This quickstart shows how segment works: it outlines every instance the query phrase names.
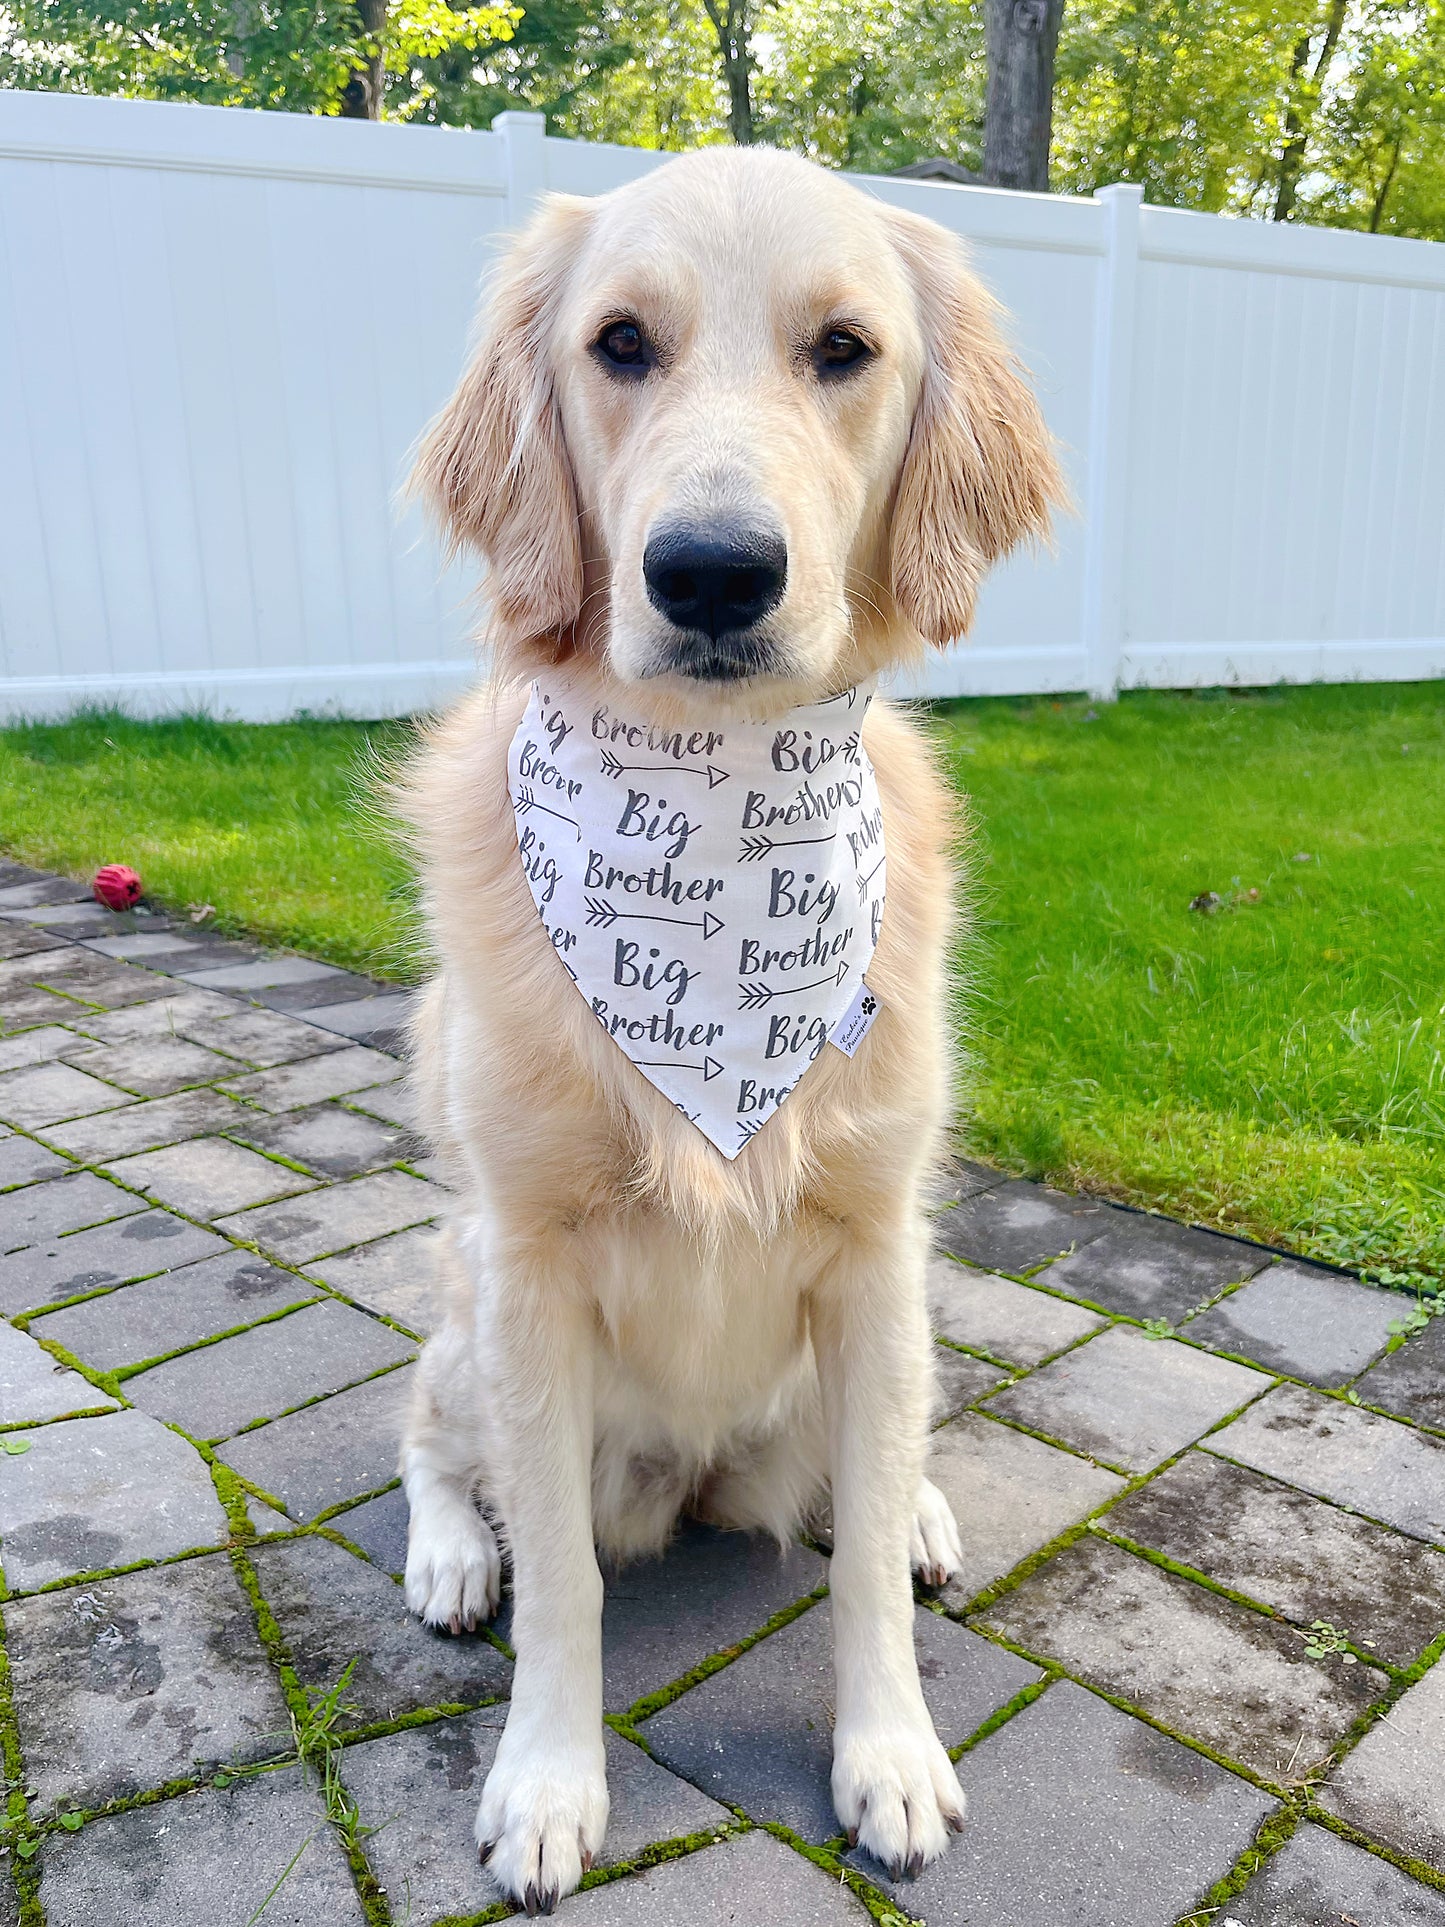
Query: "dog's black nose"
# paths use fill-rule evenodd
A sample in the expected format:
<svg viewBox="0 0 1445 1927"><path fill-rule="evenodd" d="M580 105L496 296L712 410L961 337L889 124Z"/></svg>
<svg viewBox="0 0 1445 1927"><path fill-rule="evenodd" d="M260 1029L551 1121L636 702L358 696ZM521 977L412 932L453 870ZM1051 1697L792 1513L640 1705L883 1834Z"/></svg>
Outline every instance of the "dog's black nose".
<svg viewBox="0 0 1445 1927"><path fill-rule="evenodd" d="M704 530L696 527L673 527L650 537L642 559L649 600L676 628L701 633L715 642L728 633L749 629L781 602L786 580L788 551L780 534L761 528Z"/></svg>

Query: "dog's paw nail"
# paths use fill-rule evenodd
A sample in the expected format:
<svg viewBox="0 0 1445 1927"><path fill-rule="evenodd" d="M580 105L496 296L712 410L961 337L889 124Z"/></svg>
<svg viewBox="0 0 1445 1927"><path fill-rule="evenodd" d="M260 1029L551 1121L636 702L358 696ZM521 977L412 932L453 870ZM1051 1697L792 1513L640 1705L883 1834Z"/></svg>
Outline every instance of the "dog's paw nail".
<svg viewBox="0 0 1445 1927"><path fill-rule="evenodd" d="M558 1903L559 1891L555 1886L542 1891L534 1884L529 1883L523 1897L524 1911L528 1917L549 1916L554 1912Z"/></svg>
<svg viewBox="0 0 1445 1927"><path fill-rule="evenodd" d="M850 1848L856 1848L858 1843L859 1833L858 1827L854 1826L847 1830L847 1840Z"/></svg>
<svg viewBox="0 0 1445 1927"><path fill-rule="evenodd" d="M949 1832L954 1835L962 1835L966 1829L966 1819L964 1813L951 1813L946 1816L946 1824Z"/></svg>
<svg viewBox="0 0 1445 1927"><path fill-rule="evenodd" d="M584 1874L592 1870L594 1863L594 1857L592 1852L584 1849L581 1854L581 1862L582 1870Z"/></svg>
<svg viewBox="0 0 1445 1927"><path fill-rule="evenodd" d="M905 1870L907 1879L913 1880L921 1873L924 1863L924 1856L921 1848L916 1850L908 1857Z"/></svg>
<svg viewBox="0 0 1445 1927"><path fill-rule="evenodd" d="M454 1613L449 1620L449 1630L452 1635L459 1635L461 1631L461 1622L460 1615Z"/></svg>
<svg viewBox="0 0 1445 1927"><path fill-rule="evenodd" d="M479 1843L478 1851L480 1864L485 1866L494 1852L497 1844L497 1840L487 1840Z"/></svg>

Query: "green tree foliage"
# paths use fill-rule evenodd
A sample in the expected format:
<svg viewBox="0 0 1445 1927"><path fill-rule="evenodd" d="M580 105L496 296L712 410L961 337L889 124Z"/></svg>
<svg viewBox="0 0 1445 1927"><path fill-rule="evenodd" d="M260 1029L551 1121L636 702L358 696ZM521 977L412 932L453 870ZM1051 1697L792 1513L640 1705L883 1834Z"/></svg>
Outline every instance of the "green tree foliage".
<svg viewBox="0 0 1445 1927"><path fill-rule="evenodd" d="M730 125L835 166L875 172L938 156L976 170L981 156L984 80L982 0L712 0L527 0L462 8L452 0L390 0L380 35L366 35L359 10L379 0L0 0L0 83L335 113L350 76L381 47L386 115L481 127L507 106L540 109L558 135L672 149L729 138ZM1066 0L1058 63L1051 180L1059 191L1086 194L1114 180L1139 180L1154 203L1445 239L1445 0Z"/></svg>
<svg viewBox="0 0 1445 1927"><path fill-rule="evenodd" d="M470 50L511 36L521 9L508 5L451 6L447 0L392 0L379 35L369 35L351 0L148 0L12 0L0 5L0 86L108 94L329 114L338 113L352 73L379 53L385 66L387 111L404 118L415 112L428 63L455 50Z"/></svg>

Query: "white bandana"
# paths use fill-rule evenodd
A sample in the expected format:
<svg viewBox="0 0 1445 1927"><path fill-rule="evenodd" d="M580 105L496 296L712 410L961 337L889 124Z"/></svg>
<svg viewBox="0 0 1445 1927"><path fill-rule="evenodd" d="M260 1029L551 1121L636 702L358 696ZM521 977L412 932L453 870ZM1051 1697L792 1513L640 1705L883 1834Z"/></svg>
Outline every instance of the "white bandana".
<svg viewBox="0 0 1445 1927"><path fill-rule="evenodd" d="M509 751L509 779L523 868L548 936L594 1014L630 1059L730 1160L778 1107L829 1040L852 1056L877 1010L862 980L881 930L886 880L882 815L874 773L860 740L871 683L764 723L730 723L719 729L666 729L619 705L616 696L557 677L536 684Z"/></svg>

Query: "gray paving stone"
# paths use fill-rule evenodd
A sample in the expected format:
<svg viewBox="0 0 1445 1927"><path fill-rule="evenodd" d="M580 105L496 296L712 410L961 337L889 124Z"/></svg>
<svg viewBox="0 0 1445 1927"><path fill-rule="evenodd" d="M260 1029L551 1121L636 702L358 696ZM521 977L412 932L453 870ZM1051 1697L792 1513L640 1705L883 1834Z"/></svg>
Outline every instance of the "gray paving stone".
<svg viewBox="0 0 1445 1927"><path fill-rule="evenodd" d="M1250 1358L1270 1368L1332 1387L1342 1386L1382 1354L1406 1303L1396 1294L1365 1285L1322 1268L1289 1261L1271 1266L1242 1288L1190 1321L1185 1331L1192 1342Z"/></svg>
<svg viewBox="0 0 1445 1927"><path fill-rule="evenodd" d="M20 1918L18 1898L8 1873L0 1865L0 1927L19 1927ZM5 1865L11 1864L8 1856Z"/></svg>
<svg viewBox="0 0 1445 1927"><path fill-rule="evenodd" d="M148 971L76 947L41 960L36 980L64 990L67 994L110 1009L161 999L170 994L172 987L166 980Z"/></svg>
<svg viewBox="0 0 1445 1927"><path fill-rule="evenodd" d="M708 1793L760 1821L779 1821L815 1845L841 1832L830 1794L834 1690L831 1621L826 1601L774 1633L646 1721L642 1730L653 1755ZM951 1748L969 1737L994 1711L1042 1676L1038 1669L952 1622L922 1608L915 1611L915 1641L924 1693L941 1742Z"/></svg>
<svg viewBox="0 0 1445 1927"><path fill-rule="evenodd" d="M444 1318L444 1288L435 1250L436 1234L428 1229L401 1232L332 1257L308 1263L307 1270L331 1288L423 1335L437 1330Z"/></svg>
<svg viewBox="0 0 1445 1927"><path fill-rule="evenodd" d="M1360 1400L1441 1430L1445 1430L1445 1318L1435 1317L1428 1326L1364 1375L1354 1387ZM0 1144L0 1168L3 1168L4 1146Z"/></svg>
<svg viewBox="0 0 1445 1927"><path fill-rule="evenodd" d="M304 1108L319 1102L383 1084L401 1075L402 1067L394 1060L378 1052L354 1045L329 1054L251 1074L244 1078L231 1080L228 1087L267 1110L277 1112Z"/></svg>
<svg viewBox="0 0 1445 1927"><path fill-rule="evenodd" d="M109 1162L124 1155L230 1129L246 1115L246 1106L215 1090L199 1089L170 1097L128 1104L128 1108L46 1129L45 1138L77 1157L90 1162Z"/></svg>
<svg viewBox="0 0 1445 1927"><path fill-rule="evenodd" d="M31 1139L13 1134L0 1134L0 1191L15 1186L31 1184L65 1174L73 1169L67 1161ZM14 1201L10 1199L3 1208L6 1220Z"/></svg>
<svg viewBox="0 0 1445 1927"><path fill-rule="evenodd" d="M839 1881L766 1833L752 1832L573 1896L565 1904L576 1927L749 1927L865 1927L869 1917L862 1904Z"/></svg>
<svg viewBox="0 0 1445 1927"><path fill-rule="evenodd" d="M1198 1437L1233 1410L1269 1387L1266 1375L1169 1340L1152 1340L1132 1327L1116 1326L990 1399L990 1408L1042 1431L1113 1466L1145 1471Z"/></svg>
<svg viewBox="0 0 1445 1927"><path fill-rule="evenodd" d="M0 1037L0 1072L51 1061L87 1049L88 1039L61 1024L43 1024L39 1027L21 1031L12 1036ZM0 1004L0 1027L4 1024L5 1008Z"/></svg>
<svg viewBox="0 0 1445 1927"><path fill-rule="evenodd" d="M412 1343L382 1323L332 1300L325 1300L151 1368L126 1382L126 1394L139 1408L212 1442L232 1435L253 1419L273 1417L306 1401L340 1389L413 1355Z"/></svg>
<svg viewBox="0 0 1445 1927"><path fill-rule="evenodd" d="M1435 1869L1445 1869L1445 1668L1438 1661L1365 1736L1317 1793L1321 1805L1380 1842Z"/></svg>
<svg viewBox="0 0 1445 1927"><path fill-rule="evenodd" d="M113 1161L106 1167L116 1179L188 1215L208 1221L250 1206L312 1189L313 1180L222 1137L205 1137Z"/></svg>
<svg viewBox="0 0 1445 1927"><path fill-rule="evenodd" d="M179 1027L189 1039L264 1069L344 1048L343 1040L287 1016L246 1005L230 1005L231 1014L214 1014L182 1019Z"/></svg>
<svg viewBox="0 0 1445 1927"><path fill-rule="evenodd" d="M63 1804L90 1806L138 1793L211 1766L255 1760L290 1749L288 1710L258 1638L251 1607L225 1554L217 1554L35 1596L6 1609L7 1646L27 1774L42 1808Z"/></svg>
<svg viewBox="0 0 1445 1927"><path fill-rule="evenodd" d="M244 1478L279 1500L287 1512L299 1520L310 1520L325 1509L376 1490L395 1477L403 1419L412 1384L412 1367L403 1367L239 1436L220 1448L217 1455Z"/></svg>
<svg viewBox="0 0 1445 1927"><path fill-rule="evenodd" d="M320 1797L293 1767L96 1820L74 1835L56 1831L45 1848L41 1897L49 1927L229 1927L251 1927L264 1907L265 1927L365 1927L366 1918L336 1836L328 1826Z"/></svg>
<svg viewBox="0 0 1445 1927"><path fill-rule="evenodd" d="M34 1185L9 1197L0 1211L0 1250L6 1253L144 1210L144 1200L90 1172L78 1172Z"/></svg>
<svg viewBox="0 0 1445 1927"><path fill-rule="evenodd" d="M1122 1477L978 1414L966 1414L933 1434L927 1472L949 1501L958 1524L963 1552L961 1572L941 1594L947 1604L959 1608L1070 1526L1124 1490Z"/></svg>
<svg viewBox="0 0 1445 1927"><path fill-rule="evenodd" d="M314 1108L274 1116L254 1113L235 1133L249 1142L302 1164L323 1176L346 1179L399 1161L414 1147L408 1133L331 1102Z"/></svg>
<svg viewBox="0 0 1445 1927"><path fill-rule="evenodd" d="M246 993L265 1007L304 1015L309 1022L313 1007L337 1008L351 1003L375 998L380 986L373 980L353 973L341 971L322 980L305 980L254 989Z"/></svg>
<svg viewBox="0 0 1445 1927"><path fill-rule="evenodd" d="M935 1384L932 1419L936 1423L955 1417L967 1406L998 1387L1007 1377L1006 1369L954 1350L941 1342L932 1347Z"/></svg>
<svg viewBox="0 0 1445 1927"><path fill-rule="evenodd" d="M256 1531L261 1534L288 1533L295 1529L294 1522L285 1514L252 1494L247 1494L245 1500L248 1515Z"/></svg>
<svg viewBox="0 0 1445 1927"><path fill-rule="evenodd" d="M496 1905L502 1895L478 1862L473 1831L475 1813L501 1734L507 1708L495 1706L346 1748L342 1766L343 1782L358 1804L364 1824L383 1829L367 1838L368 1858L391 1903L393 1918L429 1921L440 1915L470 1915ZM635 1857L647 1846L732 1823L732 1815L652 1761L638 1747L609 1732L605 1735L611 1805L607 1834L598 1864L604 1866Z"/></svg>
<svg viewBox="0 0 1445 1927"><path fill-rule="evenodd" d="M1339 1927L1352 1921L1359 1927L1445 1927L1445 1893L1427 1888L1373 1854L1340 1838L1323 1827L1305 1822L1241 1894L1231 1900L1215 1919L1224 1927L1230 1919L1239 1927Z"/></svg>
<svg viewBox="0 0 1445 1927"><path fill-rule="evenodd" d="M969 1159L952 1159L928 1188L926 1196L928 1209L935 1212L996 1187L1007 1181L1006 1173Z"/></svg>
<svg viewBox="0 0 1445 1927"><path fill-rule="evenodd" d="M1021 1180L1011 1180L979 1193L939 1213L934 1222L937 1244L954 1256L989 1269L1020 1273L1100 1236L1111 1227L1116 1215L1101 1204Z"/></svg>
<svg viewBox="0 0 1445 1927"><path fill-rule="evenodd" d="M383 1571L399 1577L404 1573L406 1556L409 1514L405 1493L399 1487L366 1501L351 1510L333 1516L328 1523L359 1547Z"/></svg>
<svg viewBox="0 0 1445 1927"><path fill-rule="evenodd" d="M934 1331L940 1336L988 1353L1015 1366L1032 1366L1101 1326L1104 1321L1094 1313L994 1274L973 1270L945 1255L933 1258L928 1269L928 1297Z"/></svg>
<svg viewBox="0 0 1445 1927"><path fill-rule="evenodd" d="M406 1610L401 1588L391 1579L325 1537L265 1540L250 1552L264 1598L272 1610L301 1682L311 1689L331 1689L353 1657L357 1663L343 1700L349 1708L338 1724L343 1728L391 1720L421 1708L472 1705L506 1696L510 1689L511 1664L482 1634L453 1636L431 1632Z"/></svg>
<svg viewBox="0 0 1445 1927"><path fill-rule="evenodd" d="M0 888L0 907L7 911L47 904L86 901L91 901L89 889L71 880L40 873L34 877Z"/></svg>
<svg viewBox="0 0 1445 1927"><path fill-rule="evenodd" d="M247 991L277 985L323 979L344 974L337 967L300 955L284 955L185 973L186 980L205 988Z"/></svg>
<svg viewBox="0 0 1445 1927"><path fill-rule="evenodd" d="M29 922L44 927L52 927L73 938L85 932L101 934L114 928L118 920L115 915L96 903L76 901L37 906L19 913Z"/></svg>
<svg viewBox="0 0 1445 1927"><path fill-rule="evenodd" d="M0 923L0 960L41 953L46 950L62 947L64 940L57 936L28 926Z"/></svg>
<svg viewBox="0 0 1445 1927"><path fill-rule="evenodd" d="M1273 1805L1261 1792L1207 1759L1068 1682L1060 1682L963 1758L957 1768L968 1799L967 1830L950 1852L915 1881L891 1889L900 1905L932 1927L1168 1927L1229 1870ZM875 1881L880 1869L857 1856Z"/></svg>
<svg viewBox="0 0 1445 1927"><path fill-rule="evenodd" d="M798 1545L781 1554L775 1542L750 1534L721 1532L686 1524L660 1560L646 1560L604 1571L603 1663L605 1708L616 1713L681 1677L701 1661L754 1633L776 1612L818 1587L826 1578L826 1563L815 1553Z"/></svg>
<svg viewBox="0 0 1445 1927"><path fill-rule="evenodd" d="M204 1461L183 1439L142 1412L125 1410L99 1417L61 1421L31 1435L31 1449L21 1457L6 1458L0 1486L0 1559L10 1591L28 1590L74 1573L106 1569L224 1541L228 1525Z"/></svg>
<svg viewBox="0 0 1445 1927"><path fill-rule="evenodd" d="M37 986L18 990L10 989L5 990L3 1010L0 1014L0 1025L6 1033L25 1034L28 1030L80 1022L89 1016L89 1008L84 1003Z"/></svg>
<svg viewBox="0 0 1445 1927"><path fill-rule="evenodd" d="M1201 1741L1276 1783L1302 1782L1387 1685L1386 1676L1370 1666L1345 1664L1340 1655L1311 1660L1300 1633L1090 1535L1070 1545L982 1614L979 1623L1150 1713L1174 1732Z"/></svg>
<svg viewBox="0 0 1445 1927"><path fill-rule="evenodd" d="M117 1044L100 1043L69 1058L76 1069L102 1078L135 1095L150 1097L170 1095L183 1089L212 1082L235 1071L235 1061L184 1039L169 1038Z"/></svg>
<svg viewBox="0 0 1445 1927"><path fill-rule="evenodd" d="M298 1265L424 1222L436 1214L444 1202L434 1186L401 1171L385 1171L310 1192L302 1198L266 1205L217 1219L218 1225L236 1239L254 1243L271 1255Z"/></svg>
<svg viewBox="0 0 1445 1927"><path fill-rule="evenodd" d="M1445 1542L1445 1443L1389 1419L1297 1386L1281 1385L1224 1430L1211 1437L1206 1448L1379 1520L1421 1539Z"/></svg>
<svg viewBox="0 0 1445 1927"><path fill-rule="evenodd" d="M1273 1609L1306 1628L1323 1619L1396 1665L1408 1667L1445 1624L1445 1554L1208 1453L1194 1451L1114 1507L1101 1522L1102 1528L1150 1547Z"/></svg>
<svg viewBox="0 0 1445 1927"><path fill-rule="evenodd" d="M87 940L86 947L106 956L126 960L150 960L156 956L187 953L196 954L202 949L200 944L168 928L160 930L138 931Z"/></svg>
<svg viewBox="0 0 1445 1927"><path fill-rule="evenodd" d="M77 1372L64 1366L31 1337L0 1320L0 1423L6 1425L31 1424L80 1412L115 1410L117 1401L98 1390Z"/></svg>
<svg viewBox="0 0 1445 1927"><path fill-rule="evenodd" d="M95 1370L108 1371L141 1363L221 1335L290 1306L303 1304L318 1294L302 1280L246 1251L226 1250L216 1256L80 1302L34 1320L28 1328L38 1336L51 1339Z"/></svg>
<svg viewBox="0 0 1445 1927"><path fill-rule="evenodd" d="M1140 1319L1164 1318L1173 1324L1230 1285L1251 1277L1273 1261L1270 1252L1244 1242L1146 1214L1114 1213L1105 1235L1050 1268L1046 1279L1050 1287Z"/></svg>
<svg viewBox="0 0 1445 1927"><path fill-rule="evenodd" d="M0 1313L10 1315L48 1305L104 1285L116 1285L228 1250L224 1240L165 1211L152 1210L33 1246L0 1259Z"/></svg>
<svg viewBox="0 0 1445 1927"><path fill-rule="evenodd" d="M188 1035L185 1025L221 1019L249 1008L229 997L170 982L159 999L110 1011L86 1013L75 1021L88 1035L99 1042L116 1045L152 1040L167 1040Z"/></svg>
<svg viewBox="0 0 1445 1927"><path fill-rule="evenodd" d="M15 1070L0 1076L0 1118L23 1128L40 1130L61 1121L121 1107L130 1101L128 1094L65 1064L57 1062Z"/></svg>
<svg viewBox="0 0 1445 1927"><path fill-rule="evenodd" d="M378 1032L403 1029L409 1021L414 1001L404 993L364 997L353 1001L306 1008L307 1021L338 1034L359 1039L369 1039Z"/></svg>
<svg viewBox="0 0 1445 1927"><path fill-rule="evenodd" d="M394 1082L383 1083L351 1093L344 1099L348 1106L359 1109L408 1130L416 1130L416 1108L414 1098L403 1076Z"/></svg>

